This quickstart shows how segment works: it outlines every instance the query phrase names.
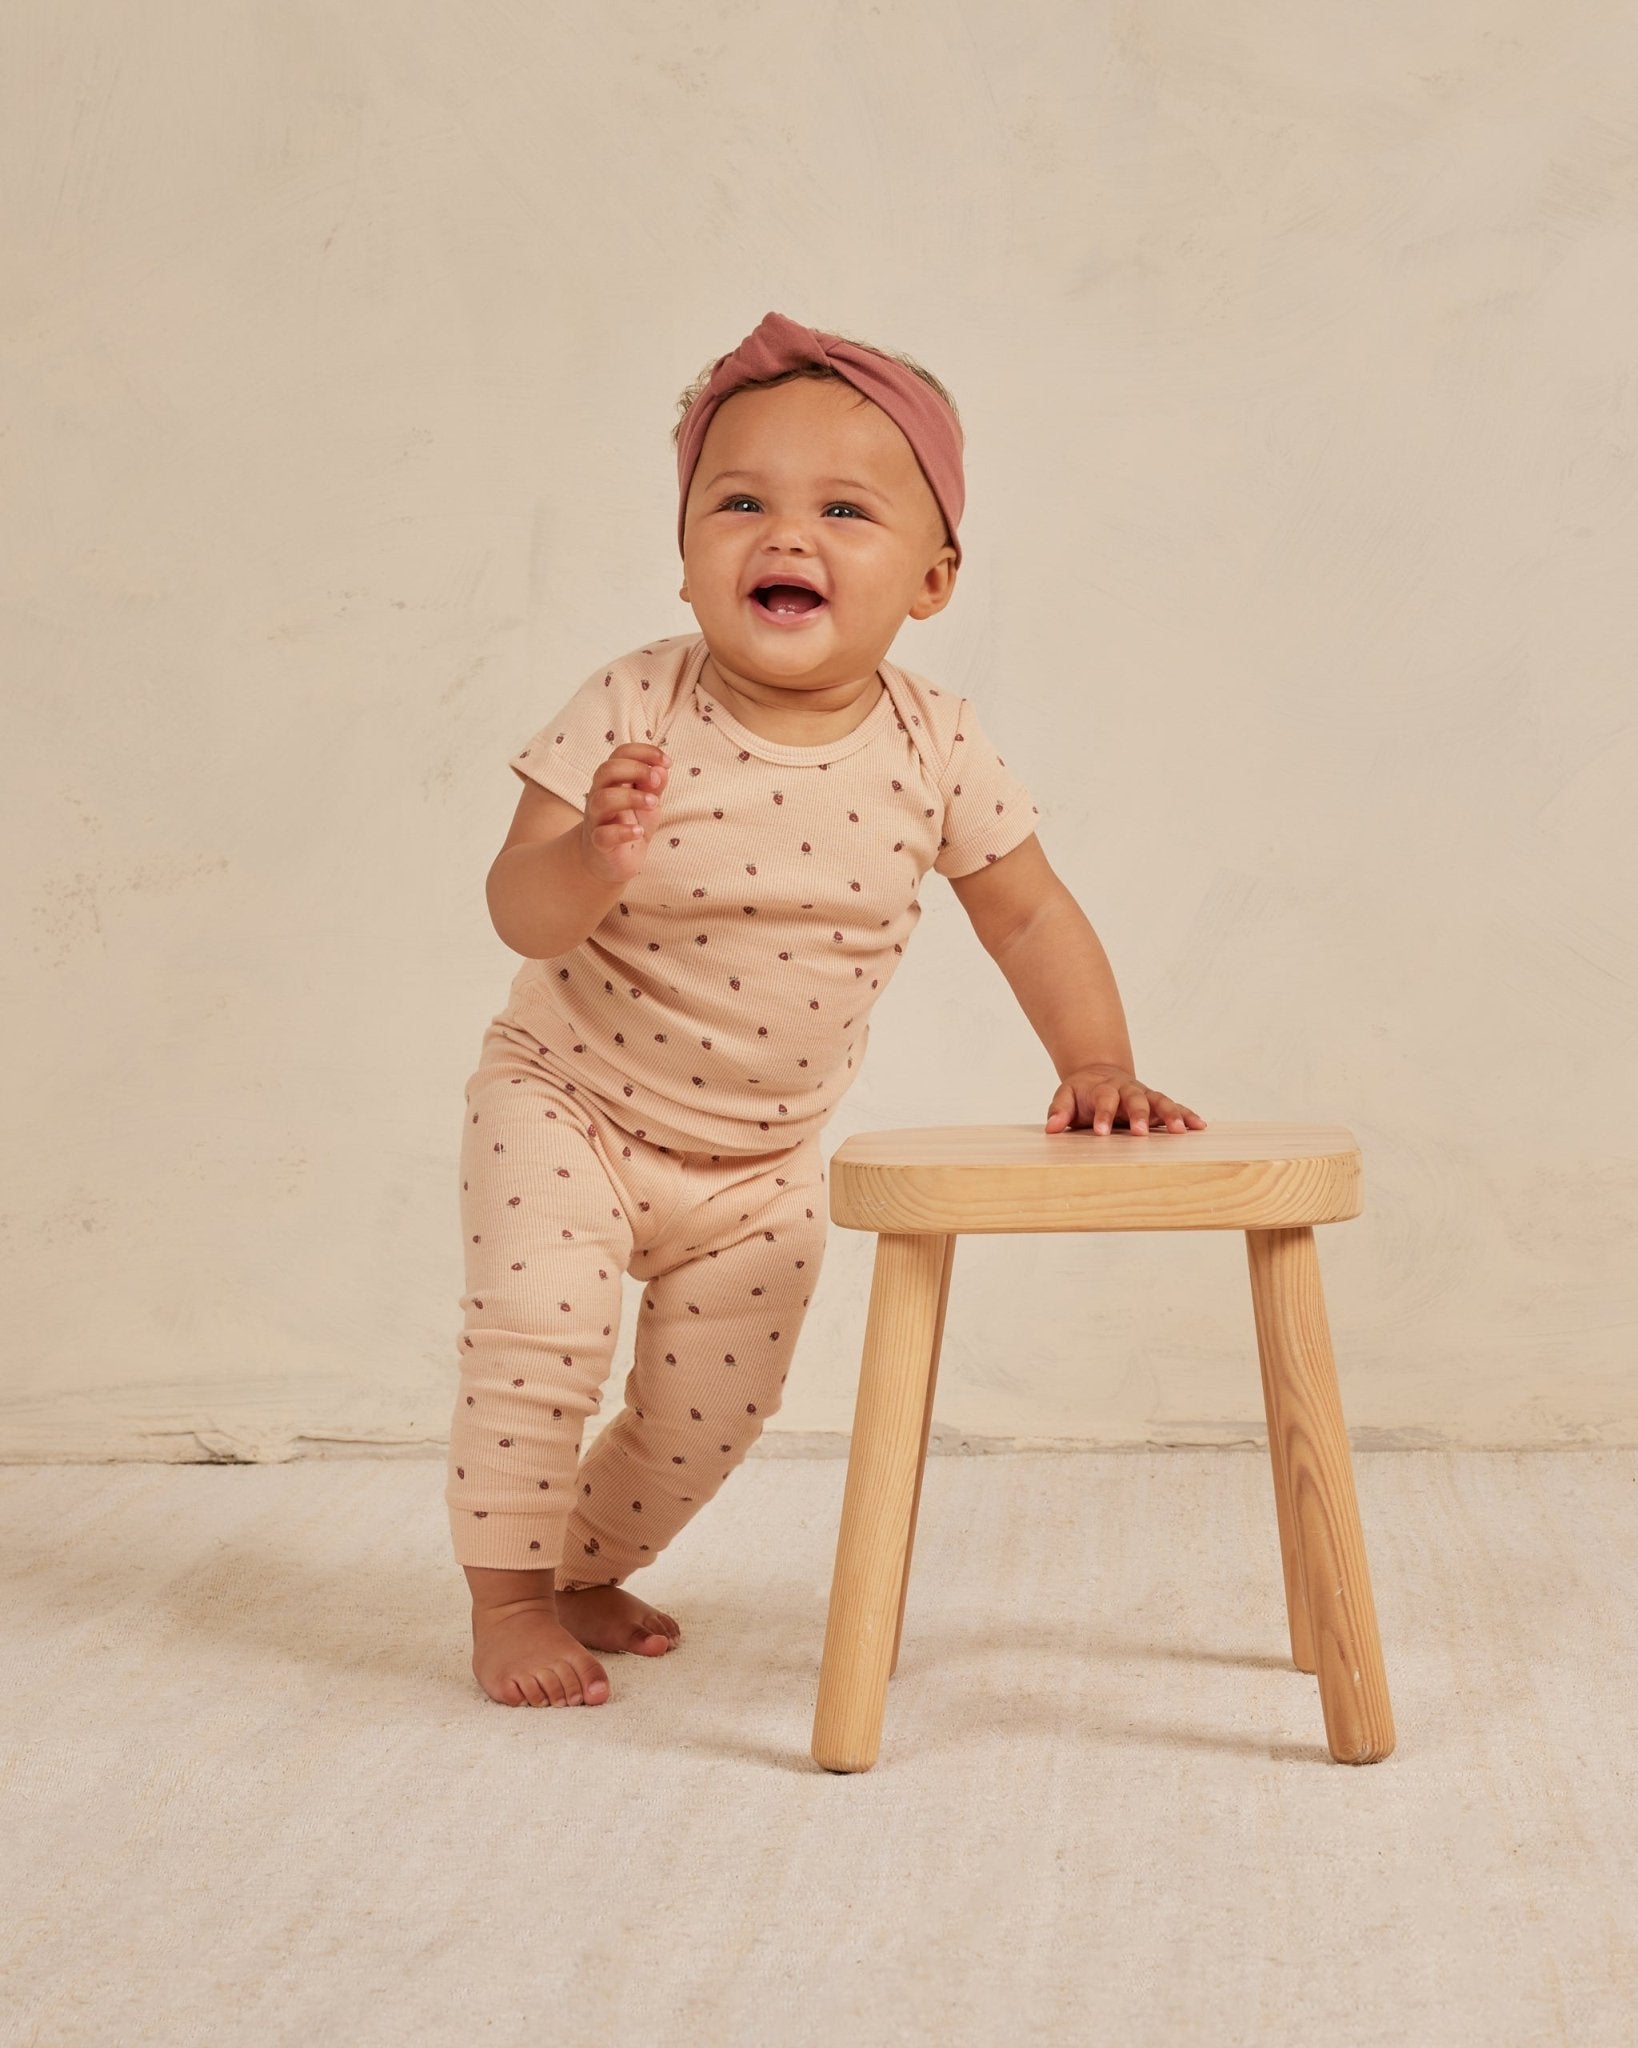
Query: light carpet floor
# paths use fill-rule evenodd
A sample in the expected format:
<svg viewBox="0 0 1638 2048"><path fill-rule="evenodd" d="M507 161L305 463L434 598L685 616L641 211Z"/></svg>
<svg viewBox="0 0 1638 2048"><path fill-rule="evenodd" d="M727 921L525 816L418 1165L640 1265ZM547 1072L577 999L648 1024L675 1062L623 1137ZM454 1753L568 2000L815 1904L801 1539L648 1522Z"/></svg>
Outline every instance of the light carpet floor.
<svg viewBox="0 0 1638 2048"><path fill-rule="evenodd" d="M0 1785L0 2039L26 2048L587 2043L599 2048L1078 2042L1175 2048L1497 2048L1638 2041L1638 1885L1633 1708L1638 1689L1638 1452L1355 1452L1355 1469L1399 1746L1370 1767L1329 1759L1315 1680L1290 1666L1267 1453L1172 1451L934 1457L925 1482L902 1657L874 1770L825 1773L807 1753L845 1469L842 1459L752 1456L637 1586L678 1616L685 1640L666 1657L607 1657L614 1697L601 1708L505 1709L472 1679L466 1589L447 1547L441 1459L312 1461L272 1467L69 1465L0 1468L5 1611Z"/></svg>

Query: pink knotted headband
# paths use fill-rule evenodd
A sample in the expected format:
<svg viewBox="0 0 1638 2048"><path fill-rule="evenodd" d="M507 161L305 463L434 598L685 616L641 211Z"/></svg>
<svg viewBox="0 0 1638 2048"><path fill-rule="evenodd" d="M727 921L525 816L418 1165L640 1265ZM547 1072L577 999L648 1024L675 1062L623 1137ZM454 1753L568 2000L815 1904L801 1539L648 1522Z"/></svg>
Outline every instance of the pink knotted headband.
<svg viewBox="0 0 1638 2048"><path fill-rule="evenodd" d="M678 542L682 552L685 509L690 485L711 418L724 399L745 386L811 364L827 365L881 408L905 434L943 516L959 568L961 549L957 531L964 506L963 431L953 411L922 377L890 357L831 333L808 328L772 310L735 349L715 361L709 380L683 419L678 438L679 511Z"/></svg>

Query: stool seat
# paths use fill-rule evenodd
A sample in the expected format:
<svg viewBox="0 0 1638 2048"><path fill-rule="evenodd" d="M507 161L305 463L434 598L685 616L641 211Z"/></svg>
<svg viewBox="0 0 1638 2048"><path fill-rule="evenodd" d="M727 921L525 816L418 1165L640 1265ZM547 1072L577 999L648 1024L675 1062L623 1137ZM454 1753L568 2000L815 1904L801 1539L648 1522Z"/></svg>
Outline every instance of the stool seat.
<svg viewBox="0 0 1638 2048"><path fill-rule="evenodd" d="M951 1126L856 1133L836 1149L828 1165L831 1219L841 1226L868 1231L962 1233L1162 1230L1290 1227L1348 1220L1362 1207L1360 1153L1350 1131L1339 1126L1243 1122L1210 1125L1204 1130L1096 1133L1086 1128L1046 1134L1038 1125Z"/></svg>
<svg viewBox="0 0 1638 2048"><path fill-rule="evenodd" d="M1199 1131L1046 1132L1033 1125L927 1127L858 1133L836 1148L827 1167L832 1222L876 1234L877 1244L813 1730L812 1755L828 1771L868 1770L878 1757L889 1680L897 1666L956 1240L961 1233L1238 1229L1244 1231L1268 1436L1290 1646L1295 1668L1317 1676L1328 1746L1337 1761L1372 1763L1391 1753L1395 1736L1313 1234L1315 1225L1350 1219L1362 1210L1360 1149L1346 1127L1305 1123L1219 1122Z"/></svg>

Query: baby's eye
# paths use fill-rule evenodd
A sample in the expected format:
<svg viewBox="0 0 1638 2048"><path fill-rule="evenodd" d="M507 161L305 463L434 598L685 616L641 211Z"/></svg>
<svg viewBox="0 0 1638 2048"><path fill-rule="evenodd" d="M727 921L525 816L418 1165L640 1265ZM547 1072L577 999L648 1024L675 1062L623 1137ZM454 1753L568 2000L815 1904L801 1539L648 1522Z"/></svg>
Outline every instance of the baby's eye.
<svg viewBox="0 0 1638 2048"><path fill-rule="evenodd" d="M723 502L721 509L733 509L741 505L756 505L760 502L748 494L736 494ZM833 501L832 506L827 506L826 511L839 508L859 515L859 509L846 501Z"/></svg>

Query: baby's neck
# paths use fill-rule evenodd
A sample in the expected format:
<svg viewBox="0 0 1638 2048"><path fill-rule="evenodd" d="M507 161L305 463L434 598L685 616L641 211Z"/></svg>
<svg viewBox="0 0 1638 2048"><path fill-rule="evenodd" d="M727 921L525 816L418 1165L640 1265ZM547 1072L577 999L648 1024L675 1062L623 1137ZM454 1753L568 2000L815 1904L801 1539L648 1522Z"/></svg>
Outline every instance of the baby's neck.
<svg viewBox="0 0 1638 2048"><path fill-rule="evenodd" d="M722 703L733 718L747 730L781 745L824 745L856 729L873 711L885 688L879 670L875 671L856 700L831 712L816 712L804 706L802 692L790 692L790 706L768 704L748 697L723 681L714 661L708 656L701 672L701 685Z"/></svg>

